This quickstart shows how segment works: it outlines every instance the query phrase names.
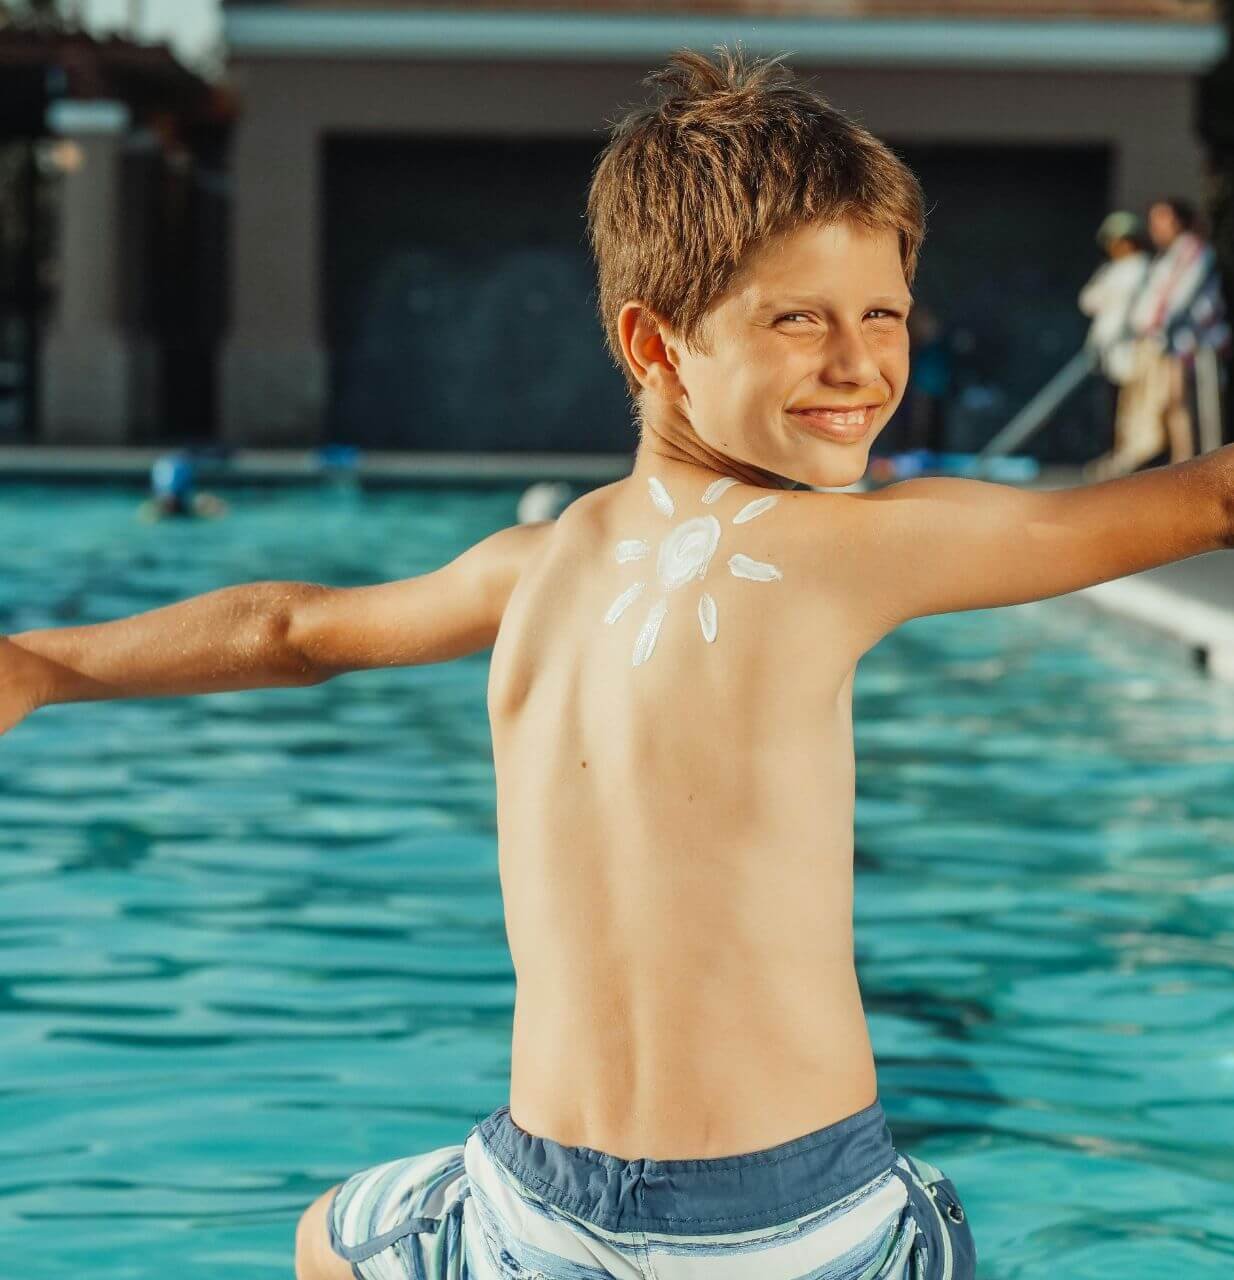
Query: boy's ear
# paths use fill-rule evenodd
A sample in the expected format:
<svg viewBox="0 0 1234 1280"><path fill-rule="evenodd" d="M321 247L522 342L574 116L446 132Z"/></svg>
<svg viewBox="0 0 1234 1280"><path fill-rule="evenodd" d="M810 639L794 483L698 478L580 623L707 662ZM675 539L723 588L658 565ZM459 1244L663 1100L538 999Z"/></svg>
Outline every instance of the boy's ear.
<svg viewBox="0 0 1234 1280"><path fill-rule="evenodd" d="M669 334L669 326L654 312L640 301L627 301L621 308L618 318L618 331L624 356L634 376L641 386L667 401L674 402L686 393L678 375L678 346Z"/></svg>

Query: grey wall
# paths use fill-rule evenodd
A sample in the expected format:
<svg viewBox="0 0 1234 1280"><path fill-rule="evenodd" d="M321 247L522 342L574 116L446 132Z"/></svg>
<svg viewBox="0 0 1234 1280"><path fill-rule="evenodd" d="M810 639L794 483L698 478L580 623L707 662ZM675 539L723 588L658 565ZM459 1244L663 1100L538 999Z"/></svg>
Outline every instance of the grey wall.
<svg viewBox="0 0 1234 1280"><path fill-rule="evenodd" d="M254 59L232 63L245 111L234 143L231 276L232 324L223 359L223 435L235 442L309 444L323 440L332 426L330 341L339 322L329 315L327 279L327 137L442 137L462 139L573 139L601 146L608 121L626 104L643 100L642 67L615 65ZM828 69L815 80L834 102L907 152L917 145L960 144L982 148L988 157L1005 146L1077 146L1096 158L1108 154L1109 172L1096 175L1083 159L1071 195L1062 187L1057 200L1073 202L1073 226L1092 223L1098 205L1137 207L1162 192L1199 196L1202 154L1190 131L1191 80L1178 74ZM1032 284L1011 236L1000 247L995 226L979 233L989 241L992 274L1007 271L1007 289L996 288L1002 305L1014 299L1014 282ZM991 206L1015 214L1014 190L1008 196L1005 176L992 175L1002 193ZM1054 285L1062 297L1076 282L1075 258ZM1104 200L1094 196L1093 181L1105 184Z"/></svg>

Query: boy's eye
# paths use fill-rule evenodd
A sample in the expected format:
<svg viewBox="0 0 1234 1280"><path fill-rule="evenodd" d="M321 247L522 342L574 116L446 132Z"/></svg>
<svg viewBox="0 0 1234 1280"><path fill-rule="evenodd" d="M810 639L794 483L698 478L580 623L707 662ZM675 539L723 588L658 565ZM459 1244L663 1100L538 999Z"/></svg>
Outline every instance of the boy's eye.
<svg viewBox="0 0 1234 1280"><path fill-rule="evenodd" d="M875 308L865 314L870 315L876 315L890 316L894 318L899 318L901 313L888 309ZM781 321L799 319L808 319L807 313L787 313L778 317L777 324Z"/></svg>

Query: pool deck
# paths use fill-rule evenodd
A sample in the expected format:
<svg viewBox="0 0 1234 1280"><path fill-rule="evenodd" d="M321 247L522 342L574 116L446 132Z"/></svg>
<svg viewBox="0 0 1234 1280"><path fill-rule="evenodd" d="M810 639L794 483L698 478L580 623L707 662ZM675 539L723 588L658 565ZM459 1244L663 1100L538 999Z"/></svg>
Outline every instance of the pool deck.
<svg viewBox="0 0 1234 1280"><path fill-rule="evenodd" d="M1071 593L1068 598L1110 613L1183 647L1198 667L1222 683L1234 683L1234 552L1218 550L1182 560ZM1079 467L1044 467L1032 487L1061 488L1082 483Z"/></svg>
<svg viewBox="0 0 1234 1280"><path fill-rule="evenodd" d="M536 453L482 454L360 450L356 463L345 467L366 485L396 487L408 484L441 483L456 485L506 485L520 481L555 480L595 483L618 479L629 472L633 455ZM154 461L181 446L117 447L0 445L0 479L55 480L90 482L111 478L146 486ZM235 449L224 461L200 456L194 449L194 466L199 481L219 480L227 483L278 484L317 483L328 473L315 450L275 450Z"/></svg>
<svg viewBox="0 0 1234 1280"><path fill-rule="evenodd" d="M1199 667L1218 680L1234 683L1234 554L1216 551L1075 592L1069 598L1113 614L1184 647ZM365 486L396 487L408 484L495 485L551 480L588 486L615 480L629 473L632 454L478 454L361 451L352 471ZM145 486L152 463L170 447L128 448L52 447L0 445L0 480L121 481ZM315 484L326 474L315 450L235 450L225 462L198 461L197 472L203 483L215 479L231 484ZM1031 487L1065 488L1081 482L1079 467L1045 466Z"/></svg>

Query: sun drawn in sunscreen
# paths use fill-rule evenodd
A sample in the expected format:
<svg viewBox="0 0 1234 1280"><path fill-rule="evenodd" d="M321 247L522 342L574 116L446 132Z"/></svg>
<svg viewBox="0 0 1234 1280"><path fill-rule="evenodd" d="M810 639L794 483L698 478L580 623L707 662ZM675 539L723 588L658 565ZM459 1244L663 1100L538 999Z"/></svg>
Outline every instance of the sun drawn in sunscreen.
<svg viewBox="0 0 1234 1280"><path fill-rule="evenodd" d="M712 514L687 519L670 530L660 543L655 569L664 594L652 605L636 639L632 656L634 667L649 660L668 609L669 594L692 581L704 578L721 536L721 523ZM728 558L728 569L733 576L759 582L781 580L783 575L777 567L736 552ZM709 644L716 639L718 624L717 606L711 595L702 591L696 608L703 637ZM605 623L614 624L628 607L646 591L646 581L636 581L615 599L604 616ZM619 564L642 559L650 555L650 545L642 539L625 539L616 544L615 559ZM648 479L651 500L656 509L669 520L675 515L675 506L663 483L654 476ZM777 496L768 495L745 504L732 518L732 524L747 523L778 503ZM710 506L738 480L726 476L710 484L700 500Z"/></svg>

